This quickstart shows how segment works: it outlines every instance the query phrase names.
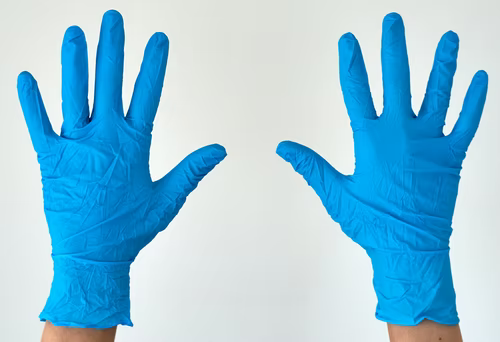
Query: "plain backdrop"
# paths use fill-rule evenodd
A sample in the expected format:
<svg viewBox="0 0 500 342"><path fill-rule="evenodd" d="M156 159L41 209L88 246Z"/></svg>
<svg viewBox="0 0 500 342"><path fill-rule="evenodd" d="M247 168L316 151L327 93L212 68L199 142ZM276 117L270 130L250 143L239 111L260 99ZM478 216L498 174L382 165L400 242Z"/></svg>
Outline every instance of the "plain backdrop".
<svg viewBox="0 0 500 342"><path fill-rule="evenodd" d="M373 289L371 264L363 249L346 237L328 215L314 192L294 170L274 153L277 143L288 138L312 147L345 174L353 171L354 161L352 135L339 84L337 40L344 33L351 30L359 39L367 66L374 100L379 113L382 101L380 54L381 26L384 15L394 10L402 14L406 27L414 109L419 110L439 36L451 29L460 34L461 48L446 128L449 133L460 111L465 92L476 69L485 69L490 75L489 93L481 124L464 164L451 241L452 266L462 330L466 341L499 342L500 275L499 144L500 19L497 0L356 1L304 0L269 0L57 1L2 1L0 7L0 187L0 341L38 341L43 325L37 319L49 292L52 277L51 244L44 216L39 168L17 98L15 77L23 70L30 70L38 81L49 116L57 132L62 123L60 49L65 28L78 24L85 32L89 46L90 84L94 82L95 54L102 13L113 7L124 16L126 37L124 87L124 104L127 108L147 39L156 31L166 32L171 42L165 87L155 123L150 164L154 180L162 176L188 153L204 145L217 142L225 146L229 156L204 179L168 228L140 253L131 270L132 318L135 328L119 327L116 341L229 342L282 342L387 341L386 324L374 319L376 299Z"/></svg>

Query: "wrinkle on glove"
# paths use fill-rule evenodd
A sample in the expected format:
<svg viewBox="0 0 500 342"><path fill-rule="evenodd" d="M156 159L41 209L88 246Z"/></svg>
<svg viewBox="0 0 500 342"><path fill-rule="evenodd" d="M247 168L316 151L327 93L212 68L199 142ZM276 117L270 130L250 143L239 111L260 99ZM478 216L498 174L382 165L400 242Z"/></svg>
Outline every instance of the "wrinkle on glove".
<svg viewBox="0 0 500 342"><path fill-rule="evenodd" d="M355 147L356 167L353 175L346 176L340 173L314 151L297 143L286 141L279 144L276 152L302 175L318 195L330 215L348 236L366 250L372 261L374 273L373 283L378 299L376 318L398 325L416 325L425 319L448 325L459 323L449 257L449 242L453 215L462 165L468 147L478 127L486 96L488 79L485 71L479 71L474 77L466 96L461 114L451 134L445 137L442 130L449 102L458 49L458 36L450 31L443 36L438 46L424 101L418 116L412 111L408 60L402 19L397 13L391 13L383 20L382 59L384 94L384 109L380 117L376 114L368 83L368 78L359 44L352 33L345 34L339 42L340 81L353 132Z"/></svg>
<svg viewBox="0 0 500 342"><path fill-rule="evenodd" d="M60 136L53 131L42 101L36 81L27 71L20 74L18 80L18 92L26 121L41 169L45 212L52 241L52 255L54 262L54 277L50 295L39 319L51 321L54 325L90 328L107 328L121 324L130 326L129 268L140 250L171 222L199 181L226 156L225 148L217 144L206 146L192 153L160 180L153 182L149 170L149 154L153 121L159 104L168 54L168 38L162 33L155 33L148 43L127 116L124 115L121 94L122 90L124 38L123 19L117 11L107 11L103 18L97 55L95 101L93 112L89 113L87 48L83 31L74 25L66 31L62 49L62 103L64 119Z"/></svg>

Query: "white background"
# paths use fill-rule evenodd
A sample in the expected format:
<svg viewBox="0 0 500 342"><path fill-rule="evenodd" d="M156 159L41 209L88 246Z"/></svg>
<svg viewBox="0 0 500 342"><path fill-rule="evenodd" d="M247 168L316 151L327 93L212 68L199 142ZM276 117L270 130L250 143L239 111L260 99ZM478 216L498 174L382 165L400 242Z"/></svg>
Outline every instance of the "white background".
<svg viewBox="0 0 500 342"><path fill-rule="evenodd" d="M381 23L385 14L397 10L405 20L411 70L414 110L419 110L439 36L451 28L461 37L461 48L446 130L450 130L458 115L468 85L476 69L487 69L491 81L482 123L464 163L451 243L452 265L463 334L466 341L498 341L500 294L499 154L499 41L500 23L499 8L495 0L433 1L226 0L100 1L2 1L0 8L0 187L0 341L38 341L43 327L37 317L47 299L52 277L51 242L44 217L39 169L17 98L16 77L21 70L30 70L38 81L52 124L57 131L61 124L60 48L65 28L77 24L85 31L89 48L91 85L101 16L112 7L123 13L126 33L124 103L128 104L147 40L156 30L165 32L171 41L165 86L153 134L151 167L153 178L159 178L191 151L213 142L222 143L229 156L200 184L172 224L142 251L132 266L131 287L133 328L119 327L116 341L233 342L283 342L388 341L385 324L374 319L376 299L371 283L371 263L363 250L344 235L327 214L316 194L292 168L275 154L275 147L283 139L295 140L317 150L343 173L352 172L354 163L352 136L338 81L337 39L345 32L352 31L361 43L378 112L382 102L380 55Z"/></svg>

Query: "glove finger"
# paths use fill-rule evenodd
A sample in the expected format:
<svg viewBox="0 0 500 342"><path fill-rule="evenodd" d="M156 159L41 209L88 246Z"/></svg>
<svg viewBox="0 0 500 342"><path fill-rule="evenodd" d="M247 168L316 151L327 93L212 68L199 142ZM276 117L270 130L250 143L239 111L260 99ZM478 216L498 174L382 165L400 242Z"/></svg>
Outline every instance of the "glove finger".
<svg viewBox="0 0 500 342"><path fill-rule="evenodd" d="M466 151L474 136L478 128L485 102L488 85L488 74L484 71L478 71L475 75L467 92L461 113L450 135L452 146L462 151Z"/></svg>
<svg viewBox="0 0 500 342"><path fill-rule="evenodd" d="M61 135L64 136L69 135L73 129L81 128L89 122L88 87L88 64L87 45L83 31L77 26L72 26L67 29L63 40L61 56L62 74L62 105L64 121L62 126Z"/></svg>
<svg viewBox="0 0 500 342"><path fill-rule="evenodd" d="M200 181L218 164L227 156L226 152L223 146L216 144L212 144L199 149L191 153L185 158L174 168L162 178L154 183L156 191L171 199L174 203L173 210L173 215L175 215L185 202L186 198L197 186Z"/></svg>
<svg viewBox="0 0 500 342"><path fill-rule="evenodd" d="M340 81L343 93L345 104L352 123L364 119L376 119L377 117L372 98L369 85L368 78L361 50L358 41L352 33L346 33L340 39L338 43L339 53L339 67Z"/></svg>
<svg viewBox="0 0 500 342"><path fill-rule="evenodd" d="M453 80L457 66L457 59L459 47L459 39L456 33L449 31L443 35L438 45L435 56L433 67L429 79L425 95L418 117L430 123L429 129L434 129L438 134L442 134L442 127L444 126L446 113L449 105Z"/></svg>
<svg viewBox="0 0 500 342"><path fill-rule="evenodd" d="M17 88L20 102L35 151L40 154L49 152L51 146L57 138L56 134L53 130L46 112L36 81L30 73L26 72L22 72L18 77Z"/></svg>
<svg viewBox="0 0 500 342"><path fill-rule="evenodd" d="M94 106L92 116L92 120L97 119L115 119L123 116L122 91L124 54L124 34L123 19L119 12L111 10L106 12L103 16L97 53L96 68L95 95Z"/></svg>
<svg viewBox="0 0 500 342"><path fill-rule="evenodd" d="M382 116L386 116L391 119L397 119L403 115L409 116L412 115L411 106L410 77L404 26L403 21L400 15L396 13L390 13L384 19L382 33L382 50L381 54L382 60L383 85L384 91L384 111Z"/></svg>
<svg viewBox="0 0 500 342"><path fill-rule="evenodd" d="M283 141L278 146L276 152L278 155L291 164L295 171L302 175L307 182L315 191L320 198L331 217L335 219L338 217L338 213L339 195L343 186L342 183L345 179L344 175L340 173L318 154L307 147L291 141Z"/></svg>
<svg viewBox="0 0 500 342"><path fill-rule="evenodd" d="M140 72L136 81L130 107L126 119L133 127L142 132L151 132L154 119L158 108L164 80L168 55L169 43L167 36L163 33L158 32L151 37L146 47Z"/></svg>

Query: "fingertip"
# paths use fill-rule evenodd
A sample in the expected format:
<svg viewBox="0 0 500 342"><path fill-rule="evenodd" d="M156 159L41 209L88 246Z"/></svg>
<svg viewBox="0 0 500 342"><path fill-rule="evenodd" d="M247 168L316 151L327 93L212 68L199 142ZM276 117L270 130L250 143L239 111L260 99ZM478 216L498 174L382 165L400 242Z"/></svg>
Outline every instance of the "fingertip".
<svg viewBox="0 0 500 342"><path fill-rule="evenodd" d="M357 40L355 36L352 33L348 32L341 36L341 37L338 42L338 46L341 56L347 52L349 54L355 50L357 45L359 45Z"/></svg>
<svg viewBox="0 0 500 342"><path fill-rule="evenodd" d="M487 72L483 70L479 70L475 75L474 77L474 81L479 82L487 83L489 78Z"/></svg>
<svg viewBox="0 0 500 342"><path fill-rule="evenodd" d="M391 26L396 23L403 23L403 19L399 13L393 12L391 12L384 17L383 26L386 27L386 28Z"/></svg>
<svg viewBox="0 0 500 342"><path fill-rule="evenodd" d="M276 153L281 157L287 161L290 162L291 158L290 152L298 146L300 146L300 145L294 142L286 140L279 143L276 150Z"/></svg>
<svg viewBox="0 0 500 342"><path fill-rule="evenodd" d="M227 152L226 150L222 145L218 144L213 144L208 146L211 148L212 156L217 159L221 160L223 159L227 156Z"/></svg>
<svg viewBox="0 0 500 342"><path fill-rule="evenodd" d="M203 147L191 153L188 157L192 159L193 158L197 160L201 158L205 164L214 166L224 159L228 155L225 149L222 145L218 144L212 144ZM210 163L205 163L210 160ZM212 161L215 160L215 163Z"/></svg>
<svg viewBox="0 0 500 342"><path fill-rule="evenodd" d="M344 33L340 38L338 43L340 44L338 45L343 44L349 42L356 42L357 40L355 36L350 32L346 32L348 33Z"/></svg>
<svg viewBox="0 0 500 342"><path fill-rule="evenodd" d="M188 168L189 172L196 175L205 176L209 172L216 166L225 158L227 154L225 149L222 145L216 144L212 144L203 147L193 152L186 157L180 165L185 165L181 168L185 169Z"/></svg>
<svg viewBox="0 0 500 342"><path fill-rule="evenodd" d="M26 71L22 71L18 76L17 81L18 79L18 84L20 83L29 81L33 79L33 77L30 72Z"/></svg>
<svg viewBox="0 0 500 342"><path fill-rule="evenodd" d="M109 10L104 13L102 20L101 29L101 35L100 39L105 38L105 40L111 42L114 46L116 43L123 44L124 36L124 28L123 19L121 15L118 11L114 10Z"/></svg>
<svg viewBox="0 0 500 342"><path fill-rule="evenodd" d="M18 75L17 82L17 87L19 91L25 91L29 89L32 89L36 83L36 81L32 75L27 71L23 71Z"/></svg>
<svg viewBox="0 0 500 342"><path fill-rule="evenodd" d="M388 23L398 21L402 21L402 18L400 14L396 12L390 12L392 13L388 13L384 18L384 23L386 22Z"/></svg>
<svg viewBox="0 0 500 342"><path fill-rule="evenodd" d="M103 16L102 22L108 24L116 24L122 22L123 22L123 17L117 10L111 9L107 11L106 11Z"/></svg>
<svg viewBox="0 0 500 342"><path fill-rule="evenodd" d="M153 34L152 39L153 37L157 45L165 44L169 44L169 40L166 34L162 32L157 32Z"/></svg>
<svg viewBox="0 0 500 342"><path fill-rule="evenodd" d="M85 38L83 30L78 26L74 25L76 26L72 26L68 27L65 33L63 41L64 44L72 42L78 42L82 40L85 41Z"/></svg>
<svg viewBox="0 0 500 342"><path fill-rule="evenodd" d="M397 13L393 12L388 14L384 18L382 28L382 49L387 48L390 50L399 49L401 45L398 42L402 41L403 43L405 40L404 25L401 16Z"/></svg>
<svg viewBox="0 0 500 342"><path fill-rule="evenodd" d="M330 172L331 166L319 155L313 150L308 147L292 141L283 141L278 145L277 154L287 162L290 163L294 170L303 176L311 186L316 189L318 184L314 181L318 178L323 178L323 175L318 173Z"/></svg>
<svg viewBox="0 0 500 342"><path fill-rule="evenodd" d="M149 40L147 45L146 50L152 52L160 50L164 50L168 53L169 44L169 40L165 33L161 32L157 32L151 36Z"/></svg>
<svg viewBox="0 0 500 342"><path fill-rule="evenodd" d="M282 156L283 151L284 153L285 146L288 141L283 141L281 142L277 145L276 152L278 155Z"/></svg>
<svg viewBox="0 0 500 342"><path fill-rule="evenodd" d="M384 17L382 28L383 33L391 32L393 34L383 35L383 39L386 43L391 44L395 41L399 40L400 36L403 35L404 37L404 26L402 18L398 13L393 12L388 14Z"/></svg>
<svg viewBox="0 0 500 342"><path fill-rule="evenodd" d="M445 39L453 43L459 43L459 38L457 34L454 31L450 30L443 35L443 39Z"/></svg>
<svg viewBox="0 0 500 342"><path fill-rule="evenodd" d="M352 32L347 32L343 34L340 39L347 39L356 40L356 38Z"/></svg>

